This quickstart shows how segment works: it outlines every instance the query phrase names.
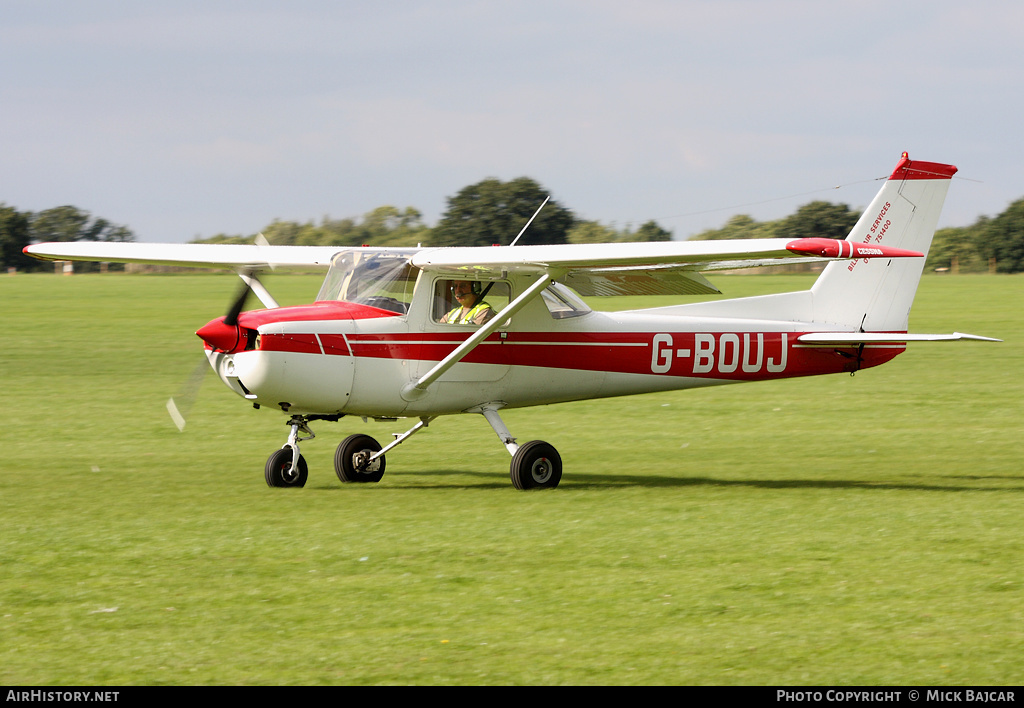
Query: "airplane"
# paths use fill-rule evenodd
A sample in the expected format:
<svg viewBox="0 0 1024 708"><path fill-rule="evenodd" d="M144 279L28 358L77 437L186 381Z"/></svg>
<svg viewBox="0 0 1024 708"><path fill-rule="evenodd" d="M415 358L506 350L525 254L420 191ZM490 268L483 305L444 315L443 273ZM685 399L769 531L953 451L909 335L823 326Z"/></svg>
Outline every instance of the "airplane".
<svg viewBox="0 0 1024 708"><path fill-rule="evenodd" d="M519 444L499 415L505 409L752 381L857 371L891 361L912 341L999 340L967 334L909 334L909 313L955 165L910 160L906 152L845 240L815 238L550 245L516 245L532 218L509 246L392 248L249 245L71 242L31 244L23 251L40 259L122 262L233 269L245 284L226 314L198 329L207 361L224 384L253 407L277 409L288 416L288 440L267 459L263 476L270 487L304 487L309 473L299 445L315 437L309 423L353 416L381 421L419 419L385 446L366 434L352 434L338 445L333 463L342 483L376 483L384 476L387 454L442 416L479 413L511 454L510 477L516 490L556 488L562 477L562 458L552 445L539 439ZM701 272L795 262L827 262L810 290L616 312L593 311L581 297L633 294L695 294L720 292ZM257 276L273 268L325 269L327 274L314 303L280 307ZM462 301L490 305L489 319L460 323L448 313L467 310ZM242 311L250 291L266 308ZM185 422L171 399L167 408L182 430Z"/></svg>

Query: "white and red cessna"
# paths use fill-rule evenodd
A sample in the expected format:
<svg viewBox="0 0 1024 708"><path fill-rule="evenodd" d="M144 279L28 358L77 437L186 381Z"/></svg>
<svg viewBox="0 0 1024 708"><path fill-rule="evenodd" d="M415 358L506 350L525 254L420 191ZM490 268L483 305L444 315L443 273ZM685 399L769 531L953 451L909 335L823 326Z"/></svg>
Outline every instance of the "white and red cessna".
<svg viewBox="0 0 1024 708"><path fill-rule="evenodd" d="M276 408L289 415L289 440L269 457L264 478L273 487L304 486L308 469L298 444L313 437L309 422L353 416L378 419L419 418L416 424L385 447L363 434L349 436L337 448L334 467L341 482L378 482L385 471L385 454L440 416L463 413L482 414L512 456L510 475L516 489L556 487L562 475L561 458L552 445L538 440L519 445L498 415L502 409L740 382L855 371L887 362L905 349L906 342L985 338L962 334L936 335L908 334L908 316L954 166L910 160L906 153L846 239L769 239L581 245L427 248L375 248L117 243L46 243L26 247L26 253L42 259L133 262L235 269L248 287L227 314L198 329L210 363L223 383L254 406ZM717 293L699 271L794 262L831 260L809 291L610 313L592 311L578 296ZM259 271L286 266L328 269L314 304L280 308L256 277ZM452 282L476 281L475 287L498 314L480 326L441 322L453 307ZM268 309L241 312L249 288Z"/></svg>

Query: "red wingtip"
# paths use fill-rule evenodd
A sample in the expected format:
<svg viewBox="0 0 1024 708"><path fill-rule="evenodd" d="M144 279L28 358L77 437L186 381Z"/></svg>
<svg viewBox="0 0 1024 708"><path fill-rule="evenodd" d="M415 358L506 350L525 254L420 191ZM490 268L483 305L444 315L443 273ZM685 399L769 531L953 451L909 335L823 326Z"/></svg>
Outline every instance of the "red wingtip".
<svg viewBox="0 0 1024 708"><path fill-rule="evenodd" d="M823 238L805 238L791 241L785 246L788 251L801 255L831 258L885 258L908 257L923 257L922 253L905 249L879 245L872 245L844 240L839 240Z"/></svg>
<svg viewBox="0 0 1024 708"><path fill-rule="evenodd" d="M842 242L834 239L818 238L806 238L790 241L786 246L787 250L794 253L809 256L839 258L842 254Z"/></svg>

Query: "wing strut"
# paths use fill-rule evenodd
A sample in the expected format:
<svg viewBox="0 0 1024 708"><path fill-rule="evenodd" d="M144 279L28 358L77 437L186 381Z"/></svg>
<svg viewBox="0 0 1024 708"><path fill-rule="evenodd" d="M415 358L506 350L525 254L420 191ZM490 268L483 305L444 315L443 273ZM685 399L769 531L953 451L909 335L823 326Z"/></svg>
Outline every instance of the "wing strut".
<svg viewBox="0 0 1024 708"><path fill-rule="evenodd" d="M251 271L239 270L238 275L246 284L249 288L268 309L272 309L280 307L280 306L258 278L254 272Z"/></svg>
<svg viewBox="0 0 1024 708"><path fill-rule="evenodd" d="M405 401L414 401L426 394L426 389L454 365L460 361L489 336L500 328L509 318L513 316L557 278L551 272L547 272L465 341L418 380L405 385L400 394Z"/></svg>

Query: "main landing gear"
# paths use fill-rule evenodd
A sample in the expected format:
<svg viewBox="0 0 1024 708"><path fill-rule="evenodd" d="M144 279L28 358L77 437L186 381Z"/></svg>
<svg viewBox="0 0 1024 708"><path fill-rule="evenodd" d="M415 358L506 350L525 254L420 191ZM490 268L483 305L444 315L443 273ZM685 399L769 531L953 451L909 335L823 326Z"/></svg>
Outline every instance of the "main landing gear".
<svg viewBox="0 0 1024 708"><path fill-rule="evenodd" d="M511 455L510 476L513 486L520 490L558 487L562 474L562 462L557 450L547 442L535 440L519 446L497 413L501 405L488 404L466 411L483 414ZM375 483L382 479L386 468L385 454L433 421L436 417L422 417L414 427L403 433L395 434L395 440L385 447L370 436L359 434L351 435L340 443L336 451L334 461L336 474L342 483ZM308 426L309 421L316 419L337 420L341 416L309 416L293 415L288 422L291 428L287 442L270 456L265 467L265 478L269 487L303 487L307 481L308 467L299 450L299 443L316 437Z"/></svg>
<svg viewBox="0 0 1024 708"><path fill-rule="evenodd" d="M341 482L345 483L358 482L379 482L383 476L385 469L385 459L382 453L375 458L373 456L381 452L381 446L373 437L358 434L347 437L337 448L334 460L336 474Z"/></svg>
<svg viewBox="0 0 1024 708"><path fill-rule="evenodd" d="M520 446L505 425L498 414L499 405L487 404L470 410L482 414L486 419L512 456L510 467L510 476L513 486L517 489L522 490L558 487L562 474L562 464L560 456L555 448L547 442L537 440L531 441Z"/></svg>
<svg viewBox="0 0 1024 708"><path fill-rule="evenodd" d="M561 459L557 451L552 445L540 440L534 440L519 447L512 459L510 466L510 475L513 486L517 489L522 490L538 488L554 488L559 484L562 472L562 466Z"/></svg>

